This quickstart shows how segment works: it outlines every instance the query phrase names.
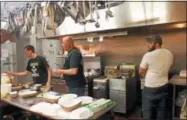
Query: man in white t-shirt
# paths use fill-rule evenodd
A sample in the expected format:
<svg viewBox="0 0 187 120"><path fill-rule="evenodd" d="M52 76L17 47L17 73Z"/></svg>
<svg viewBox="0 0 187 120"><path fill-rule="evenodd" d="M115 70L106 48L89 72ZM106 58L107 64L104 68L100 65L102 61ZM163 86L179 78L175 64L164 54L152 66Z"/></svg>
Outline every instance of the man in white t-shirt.
<svg viewBox="0 0 187 120"><path fill-rule="evenodd" d="M144 55L140 65L139 73L141 77L145 77L145 86L142 93L142 108L144 120L145 119L151 120L152 119L163 120L165 116L165 111L166 101L168 94L168 73L172 64L173 64L173 57L172 53L168 50L163 48L161 48L162 43L162 39L160 35L156 35L149 38L146 38L147 42L148 52Z"/></svg>

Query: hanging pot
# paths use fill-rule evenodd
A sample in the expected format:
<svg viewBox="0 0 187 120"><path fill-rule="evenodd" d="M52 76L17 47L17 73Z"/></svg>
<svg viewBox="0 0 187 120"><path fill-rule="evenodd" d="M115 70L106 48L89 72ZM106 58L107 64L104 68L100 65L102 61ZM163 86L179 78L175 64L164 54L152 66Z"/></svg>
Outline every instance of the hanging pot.
<svg viewBox="0 0 187 120"><path fill-rule="evenodd" d="M61 7L65 10L64 11L68 13L76 23L84 20L90 13L90 6L89 1L75 2L73 2L65 1L64 5Z"/></svg>
<svg viewBox="0 0 187 120"><path fill-rule="evenodd" d="M13 41L11 42L15 41L15 36L6 30L2 29L0 30L1 40L1 44L8 40Z"/></svg>
<svg viewBox="0 0 187 120"><path fill-rule="evenodd" d="M53 25L54 23L54 27L55 29L62 24L65 18L65 13L61 7L60 9L60 6L56 3L49 3L49 6L52 7L53 11L49 11L48 7L47 10L48 8L47 12L48 10L48 15L46 16L45 21L46 23L44 24L48 25L45 27L49 30L52 30L53 29ZM50 12L55 16L49 16L49 12ZM44 18L43 19L44 21Z"/></svg>

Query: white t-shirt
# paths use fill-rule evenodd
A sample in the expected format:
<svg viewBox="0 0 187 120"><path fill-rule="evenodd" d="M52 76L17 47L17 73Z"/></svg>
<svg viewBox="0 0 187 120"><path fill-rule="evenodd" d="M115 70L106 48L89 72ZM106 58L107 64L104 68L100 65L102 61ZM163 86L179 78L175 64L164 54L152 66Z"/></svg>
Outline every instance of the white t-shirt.
<svg viewBox="0 0 187 120"><path fill-rule="evenodd" d="M147 69L145 77L145 86L148 87L159 87L165 85L167 82L168 84L168 73L170 68L173 63L173 57L172 53L169 50L161 48L150 52L148 52L144 55L140 65L141 68L146 69Z"/></svg>

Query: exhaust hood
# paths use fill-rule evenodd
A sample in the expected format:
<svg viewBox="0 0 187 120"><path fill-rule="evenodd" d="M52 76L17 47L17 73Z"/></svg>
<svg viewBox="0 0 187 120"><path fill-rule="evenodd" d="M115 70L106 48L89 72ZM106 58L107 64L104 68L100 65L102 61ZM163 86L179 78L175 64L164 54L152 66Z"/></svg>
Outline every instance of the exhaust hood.
<svg viewBox="0 0 187 120"><path fill-rule="evenodd" d="M161 24L168 23L184 21L186 21L186 2L124 2L124 3L117 5L119 6L112 7L109 9L113 12L113 17L106 19L106 9L101 9L98 11L100 18L99 16L98 22L100 27L95 27L95 23L87 23L84 25L77 23L69 16L65 18L64 22L57 28L57 34L60 35L73 34L89 32L103 31L112 29L116 29L132 27Z"/></svg>

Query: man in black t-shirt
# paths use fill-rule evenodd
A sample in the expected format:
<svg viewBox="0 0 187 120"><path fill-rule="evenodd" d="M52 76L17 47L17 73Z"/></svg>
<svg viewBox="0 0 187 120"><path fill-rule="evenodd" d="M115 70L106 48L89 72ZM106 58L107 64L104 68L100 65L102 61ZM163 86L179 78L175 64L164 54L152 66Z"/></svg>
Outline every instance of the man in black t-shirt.
<svg viewBox="0 0 187 120"><path fill-rule="evenodd" d="M65 57L65 62L63 68L64 69L58 69L53 72L56 74L63 75L67 85L69 89L69 92L72 93L77 94L79 96L83 96L85 91L85 86L86 82L85 77L83 71L83 60L82 55L78 49L76 48L75 48L73 39L72 38L67 36L61 39L62 46L65 51L68 51L68 54L66 58Z"/></svg>
<svg viewBox="0 0 187 120"><path fill-rule="evenodd" d="M29 58L30 58L27 64L26 70L23 72L16 72L18 73L11 72L7 72L7 74L15 76L24 76L28 75L29 72L31 72L33 78L33 82L36 84L40 84L48 86L50 86L51 82L51 69L48 64L45 58L36 54L35 51L34 47L31 45L27 45L26 47L25 45L24 51L25 55Z"/></svg>

